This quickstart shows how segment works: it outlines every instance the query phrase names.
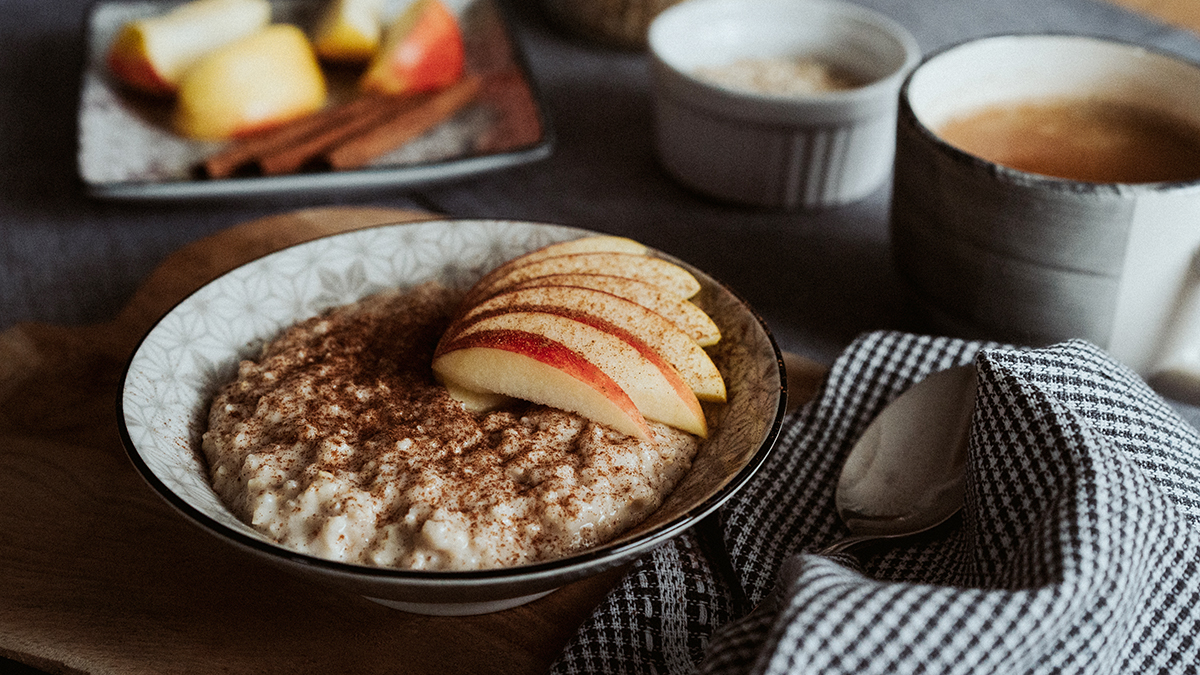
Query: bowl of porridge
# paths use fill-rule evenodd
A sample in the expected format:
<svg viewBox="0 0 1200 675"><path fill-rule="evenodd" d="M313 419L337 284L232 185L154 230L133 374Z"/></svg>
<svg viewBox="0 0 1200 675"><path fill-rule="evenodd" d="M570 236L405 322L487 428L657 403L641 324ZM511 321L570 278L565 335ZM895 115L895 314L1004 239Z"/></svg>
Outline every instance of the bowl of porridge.
<svg viewBox="0 0 1200 675"><path fill-rule="evenodd" d="M507 397L484 408L466 405L450 374L484 369L475 362L433 376L432 366L479 350L445 348L449 335L463 333L464 296L485 274L513 258L558 242L582 242L597 233L547 224L483 220L447 220L382 226L318 239L257 259L203 286L164 316L141 341L124 374L119 401L122 437L134 466L167 502L218 539L294 573L407 612L449 615L486 613L526 603L573 581L622 565L690 527L722 504L751 479L775 443L784 409L785 383L778 347L761 319L734 293L700 271L655 250L644 253L654 263L685 270L700 289L689 300L720 332L702 349L720 374L723 390L701 404L701 427L686 431L650 418L630 432L554 406ZM477 325L510 318L515 312L482 313ZM520 333L502 325L487 335ZM512 291L546 295L545 288Z"/></svg>
<svg viewBox="0 0 1200 675"><path fill-rule="evenodd" d="M682 184L722 201L782 209L831 207L859 200L883 185L890 173L894 147L898 92L903 79L921 58L917 42L902 25L875 11L839 0L687 0L660 13L651 24L648 37L654 89L656 149L662 167Z"/></svg>

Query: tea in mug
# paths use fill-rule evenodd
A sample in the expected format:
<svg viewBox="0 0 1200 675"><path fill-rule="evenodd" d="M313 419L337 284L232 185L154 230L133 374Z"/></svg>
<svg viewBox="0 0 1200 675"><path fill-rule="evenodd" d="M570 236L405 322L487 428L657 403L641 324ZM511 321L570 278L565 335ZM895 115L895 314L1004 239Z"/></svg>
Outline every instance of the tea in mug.
<svg viewBox="0 0 1200 675"><path fill-rule="evenodd" d="M964 151L992 162L1027 172L1080 181L1100 183L1137 183L1186 181L1200 178L1200 128L1164 114L1129 104L1092 99L1057 99L990 106L952 119L936 132L942 139Z"/></svg>

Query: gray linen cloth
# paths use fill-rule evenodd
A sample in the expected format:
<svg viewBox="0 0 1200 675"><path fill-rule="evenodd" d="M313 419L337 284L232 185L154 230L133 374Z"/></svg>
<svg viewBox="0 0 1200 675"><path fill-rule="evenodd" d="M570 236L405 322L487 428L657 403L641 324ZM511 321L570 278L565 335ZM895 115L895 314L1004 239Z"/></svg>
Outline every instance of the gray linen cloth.
<svg viewBox="0 0 1200 675"><path fill-rule="evenodd" d="M579 631L553 666L555 673L1197 673L1200 652L1200 435L1136 375L1087 342L1076 341L1030 350L891 332L864 334L837 359L816 399L788 419L775 451L754 482L722 510L724 542L755 612L747 614L719 573L712 550L694 530L644 556ZM847 533L834 510L834 488L843 460L858 436L887 403L932 372L974 361L979 379L969 445L966 505L960 518L929 534L897 545L877 546L855 559L811 554Z"/></svg>

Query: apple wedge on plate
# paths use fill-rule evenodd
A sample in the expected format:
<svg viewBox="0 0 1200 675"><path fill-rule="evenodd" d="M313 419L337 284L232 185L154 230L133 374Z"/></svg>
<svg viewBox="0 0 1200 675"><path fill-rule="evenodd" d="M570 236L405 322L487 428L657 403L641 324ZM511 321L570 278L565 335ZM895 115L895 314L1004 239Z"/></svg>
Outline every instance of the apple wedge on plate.
<svg viewBox="0 0 1200 675"><path fill-rule="evenodd" d="M204 139L223 139L244 135L275 126L316 111L326 103L327 85L308 37L297 27L290 24L272 24L255 33L207 53L185 72L180 82L174 117L175 130L186 137Z"/></svg>
<svg viewBox="0 0 1200 675"><path fill-rule="evenodd" d="M382 18L383 0L329 0L320 16L312 35L313 46L320 59L334 63L359 64L368 62L375 56L381 46L383 31Z"/></svg>
<svg viewBox="0 0 1200 675"><path fill-rule="evenodd" d="M388 94L410 94L437 90L454 83L463 75L465 64L465 48L462 34L456 16L439 0L416 0L384 29L382 44L370 61L360 81L361 90Z"/></svg>
<svg viewBox="0 0 1200 675"><path fill-rule="evenodd" d="M132 21L123 26L107 52L107 61L112 74L124 84L147 93L170 96L176 92L184 72L205 54L215 49L257 32L267 25L271 17L271 8L267 0L192 0L164 14Z"/></svg>
<svg viewBox="0 0 1200 675"><path fill-rule="evenodd" d="M469 410L483 411L513 397L572 411L623 433L643 439L654 437L646 421L661 423L703 437L708 435L707 419L700 401L723 402L726 396L725 380L697 338L711 346L721 335L709 317L687 300L700 290L700 284L688 270L654 254L642 244L619 237L596 236L552 245L513 259L482 278L466 295L456 318L439 343L433 361L434 373Z"/></svg>

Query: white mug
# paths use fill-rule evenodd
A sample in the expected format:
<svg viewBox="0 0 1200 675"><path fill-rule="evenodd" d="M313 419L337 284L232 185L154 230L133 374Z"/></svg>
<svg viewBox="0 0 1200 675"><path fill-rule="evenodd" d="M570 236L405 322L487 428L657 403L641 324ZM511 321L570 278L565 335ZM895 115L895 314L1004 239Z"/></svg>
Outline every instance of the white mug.
<svg viewBox="0 0 1200 675"><path fill-rule="evenodd" d="M1013 35L972 40L931 55L912 72L901 89L891 227L893 258L919 305L941 330L1035 346L1077 337L1091 340L1149 379L1170 380L1200 399L1200 172L1173 182L1105 183L1054 177L1010 168L959 149L938 136L950 120L994 106L1042 101L1091 99L1136 106L1173 117L1200 131L1200 66L1133 45L1083 36Z"/></svg>

